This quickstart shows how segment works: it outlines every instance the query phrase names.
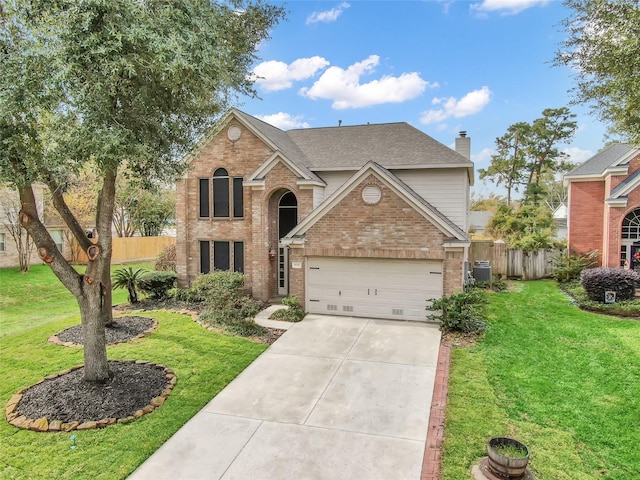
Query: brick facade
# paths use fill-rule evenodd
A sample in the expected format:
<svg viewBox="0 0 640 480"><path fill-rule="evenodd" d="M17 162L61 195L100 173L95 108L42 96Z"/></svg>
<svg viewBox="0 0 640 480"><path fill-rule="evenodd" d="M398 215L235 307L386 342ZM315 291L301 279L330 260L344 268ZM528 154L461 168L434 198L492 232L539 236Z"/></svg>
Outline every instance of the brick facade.
<svg viewBox="0 0 640 480"><path fill-rule="evenodd" d="M569 189L568 245L576 254L581 254L596 250L600 253L599 261L602 266L614 268L621 266L622 230L622 223L626 215L636 209L640 208L640 189L636 188L626 195L626 206L609 205L604 201L610 197L612 191L626 179L640 168L640 155L629 161L628 171L625 175L615 174L607 175L603 178L593 179L586 181L571 181Z"/></svg>
<svg viewBox="0 0 640 480"><path fill-rule="evenodd" d="M200 273L200 241L244 242L244 268L247 286L255 298L265 301L278 295L278 261L269 258L269 250L278 250L279 240L278 223L280 198L291 191L297 199L297 218L298 224L314 210L314 186L308 182L301 182L300 173L286 160L275 161L262 178L252 179L243 188L244 217L234 219L232 202L229 218L213 218L212 214L206 218L199 217L199 180L204 179L211 181L216 168L225 168L230 178L242 177L245 182L276 152L248 126L232 117L207 141L193 158L188 172L177 186L177 269L179 286L189 286ZM293 244L289 247L289 293L297 296L304 305L305 297L305 263L308 256L354 257L439 260L443 262L443 288L446 295L462 289L465 247L445 249L446 235L420 212L373 174L365 177L305 233L303 244ZM383 195L375 205L366 204L362 198L362 189L369 185L377 185ZM234 142L228 138L227 131L230 126L238 126L242 133ZM231 248L231 265L235 261Z"/></svg>

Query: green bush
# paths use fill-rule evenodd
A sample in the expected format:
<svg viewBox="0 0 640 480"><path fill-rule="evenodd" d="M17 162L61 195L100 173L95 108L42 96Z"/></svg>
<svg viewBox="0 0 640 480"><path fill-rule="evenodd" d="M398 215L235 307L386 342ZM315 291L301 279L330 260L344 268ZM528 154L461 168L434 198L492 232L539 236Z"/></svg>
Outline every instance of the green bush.
<svg viewBox="0 0 640 480"><path fill-rule="evenodd" d="M212 273L199 276L193 283L188 293L183 294L192 301L204 303L208 306L200 315L201 320L221 326L233 333L241 335L255 335L264 332L264 328L256 324L252 319L260 310L260 304L249 296L244 294L244 275L240 273L227 271L217 271Z"/></svg>
<svg viewBox="0 0 640 480"><path fill-rule="evenodd" d="M150 272L143 276L141 278L138 282L138 287L152 298L157 299L163 299L169 297L169 290L174 287L177 277L176 273L169 271L153 271L155 272Z"/></svg>
<svg viewBox="0 0 640 480"><path fill-rule="evenodd" d="M428 311L440 311L439 315L434 313L433 318L440 320L442 330L447 331L457 331L467 333L481 333L486 327L486 319L485 306L487 302L486 294L481 290L476 288L472 288L466 291L455 293L450 296L443 295L440 299L430 299L431 304L427 308Z"/></svg>
<svg viewBox="0 0 640 480"><path fill-rule="evenodd" d="M579 280L575 280L559 284L560 288L572 298L572 303L575 303L581 309L608 315L612 315L620 317L631 317L640 318L640 299L625 300L617 301L612 304L607 304L590 300L587 294Z"/></svg>
<svg viewBox="0 0 640 480"><path fill-rule="evenodd" d="M303 307L299 304L297 296L294 295L290 297L286 297L282 299L282 304L286 306L287 308L276 310L270 317L271 319L282 320L292 322L298 322L302 320L306 314Z"/></svg>
<svg viewBox="0 0 640 480"><path fill-rule="evenodd" d="M158 256L155 263L154 267L156 271L169 271L176 272L176 244L172 244L165 247Z"/></svg>
<svg viewBox="0 0 640 480"><path fill-rule="evenodd" d="M193 282L188 295L192 301L215 305L227 302L226 298L231 296L236 297L241 295L241 291L244 286L244 275L238 272L224 271L217 271L199 276Z"/></svg>
<svg viewBox="0 0 640 480"><path fill-rule="evenodd" d="M617 268L594 268L584 270L580 276L581 282L590 300L601 303L605 303L605 292L612 291L616 293L616 300L630 300L634 298L635 294L635 284L640 281L640 274L632 270Z"/></svg>
<svg viewBox="0 0 640 480"><path fill-rule="evenodd" d="M598 252L594 251L584 254L574 254L570 252L563 251L562 253L553 254L552 261L554 268L552 275L558 282L562 283L574 280L578 280L582 271L596 266L598 261Z"/></svg>

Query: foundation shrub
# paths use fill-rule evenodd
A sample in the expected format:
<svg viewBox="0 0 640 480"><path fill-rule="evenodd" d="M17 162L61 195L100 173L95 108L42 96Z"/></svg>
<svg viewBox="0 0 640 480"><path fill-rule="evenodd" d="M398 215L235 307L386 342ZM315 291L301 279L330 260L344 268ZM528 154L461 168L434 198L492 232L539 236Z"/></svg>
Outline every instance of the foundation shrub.
<svg viewBox="0 0 640 480"><path fill-rule="evenodd" d="M617 268L594 268L583 270L580 276L581 283L589 299L596 302L605 303L605 292L611 291L616 293L616 300L630 300L634 298L635 292L635 284L640 281L640 274L632 270Z"/></svg>
<svg viewBox="0 0 640 480"><path fill-rule="evenodd" d="M277 310L271 314L270 318L273 319L286 321L293 322L298 322L302 320L306 314L303 307L299 304L297 296L294 295L290 297L286 297L282 299L282 304L286 306L287 308Z"/></svg>
<svg viewBox="0 0 640 480"><path fill-rule="evenodd" d="M447 331L456 331L466 333L479 333L485 330L486 326L486 317L485 306L488 302L486 293L480 289L476 288L471 288L463 292L454 293L450 296L443 295L440 299L430 299L431 304L427 308L428 311L440 312L433 315L433 318L440 320L442 330Z"/></svg>
<svg viewBox="0 0 640 480"><path fill-rule="evenodd" d="M138 285L141 290L152 298L157 299L164 299L169 296L169 292L175 285L177 277L176 273L169 271L154 271L146 274L139 280Z"/></svg>

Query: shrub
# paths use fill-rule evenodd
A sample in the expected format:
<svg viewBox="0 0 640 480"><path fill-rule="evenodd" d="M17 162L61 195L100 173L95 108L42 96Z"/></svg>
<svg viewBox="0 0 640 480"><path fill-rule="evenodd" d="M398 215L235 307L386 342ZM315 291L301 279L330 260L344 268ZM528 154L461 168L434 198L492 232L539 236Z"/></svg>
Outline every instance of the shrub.
<svg viewBox="0 0 640 480"><path fill-rule="evenodd" d="M138 303L138 298L137 289L140 281L146 270L140 268L135 270L131 267L120 269L115 272L112 278L112 288L126 288L128 291L128 299L130 303Z"/></svg>
<svg viewBox="0 0 640 480"><path fill-rule="evenodd" d="M176 273L168 271L156 271L148 273L141 278L138 283L139 288L146 293L152 298L157 299L163 299L169 296L169 290L174 287L177 277Z"/></svg>
<svg viewBox="0 0 640 480"><path fill-rule="evenodd" d="M156 271L171 271L176 272L176 245L172 244L165 247L158 256L155 263L154 267Z"/></svg>
<svg viewBox="0 0 640 480"><path fill-rule="evenodd" d="M584 254L577 255L564 251L553 256L552 261L554 268L552 275L558 282L562 283L574 280L578 280L582 271L586 269L596 267L598 259L598 252L594 251Z"/></svg>
<svg viewBox="0 0 640 480"><path fill-rule="evenodd" d="M297 296L293 295L294 296L282 298L282 302L287 308L277 310L272 314L270 318L292 322L298 322L302 320L306 314L306 313L302 307L298 302Z"/></svg>
<svg viewBox="0 0 640 480"><path fill-rule="evenodd" d="M226 302L225 298L231 296L240 296L244 283L244 275L238 272L222 271L216 271L214 272L198 276L194 281L190 289L189 295L193 301L215 305Z"/></svg>
<svg viewBox="0 0 640 480"><path fill-rule="evenodd" d="M441 321L441 328L445 331L458 331L466 333L478 333L483 331L486 327L486 321L485 306L487 302L486 294L482 290L473 288L466 291L455 293L448 297L444 295L439 299L430 299L431 304L427 308L428 311L440 311L440 314L434 314L432 317Z"/></svg>
<svg viewBox="0 0 640 480"><path fill-rule="evenodd" d="M635 285L640 279L640 273L627 269L599 268L585 269L580 276L581 282L590 300L602 303L605 303L605 292L612 291L616 293L616 300L629 300L634 298L635 292Z"/></svg>

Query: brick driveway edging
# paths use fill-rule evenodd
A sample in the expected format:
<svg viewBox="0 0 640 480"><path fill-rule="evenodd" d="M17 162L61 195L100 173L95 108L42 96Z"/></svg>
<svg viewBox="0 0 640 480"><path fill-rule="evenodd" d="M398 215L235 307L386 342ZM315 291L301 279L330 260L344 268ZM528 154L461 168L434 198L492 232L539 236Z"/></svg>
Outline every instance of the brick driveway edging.
<svg viewBox="0 0 640 480"><path fill-rule="evenodd" d="M444 432L445 410L447 398L449 374L451 345L441 344L439 349L438 362L436 369L436 373L433 396L431 405L427 436L423 461L422 472L420 480L439 480L441 464L441 455Z"/></svg>

